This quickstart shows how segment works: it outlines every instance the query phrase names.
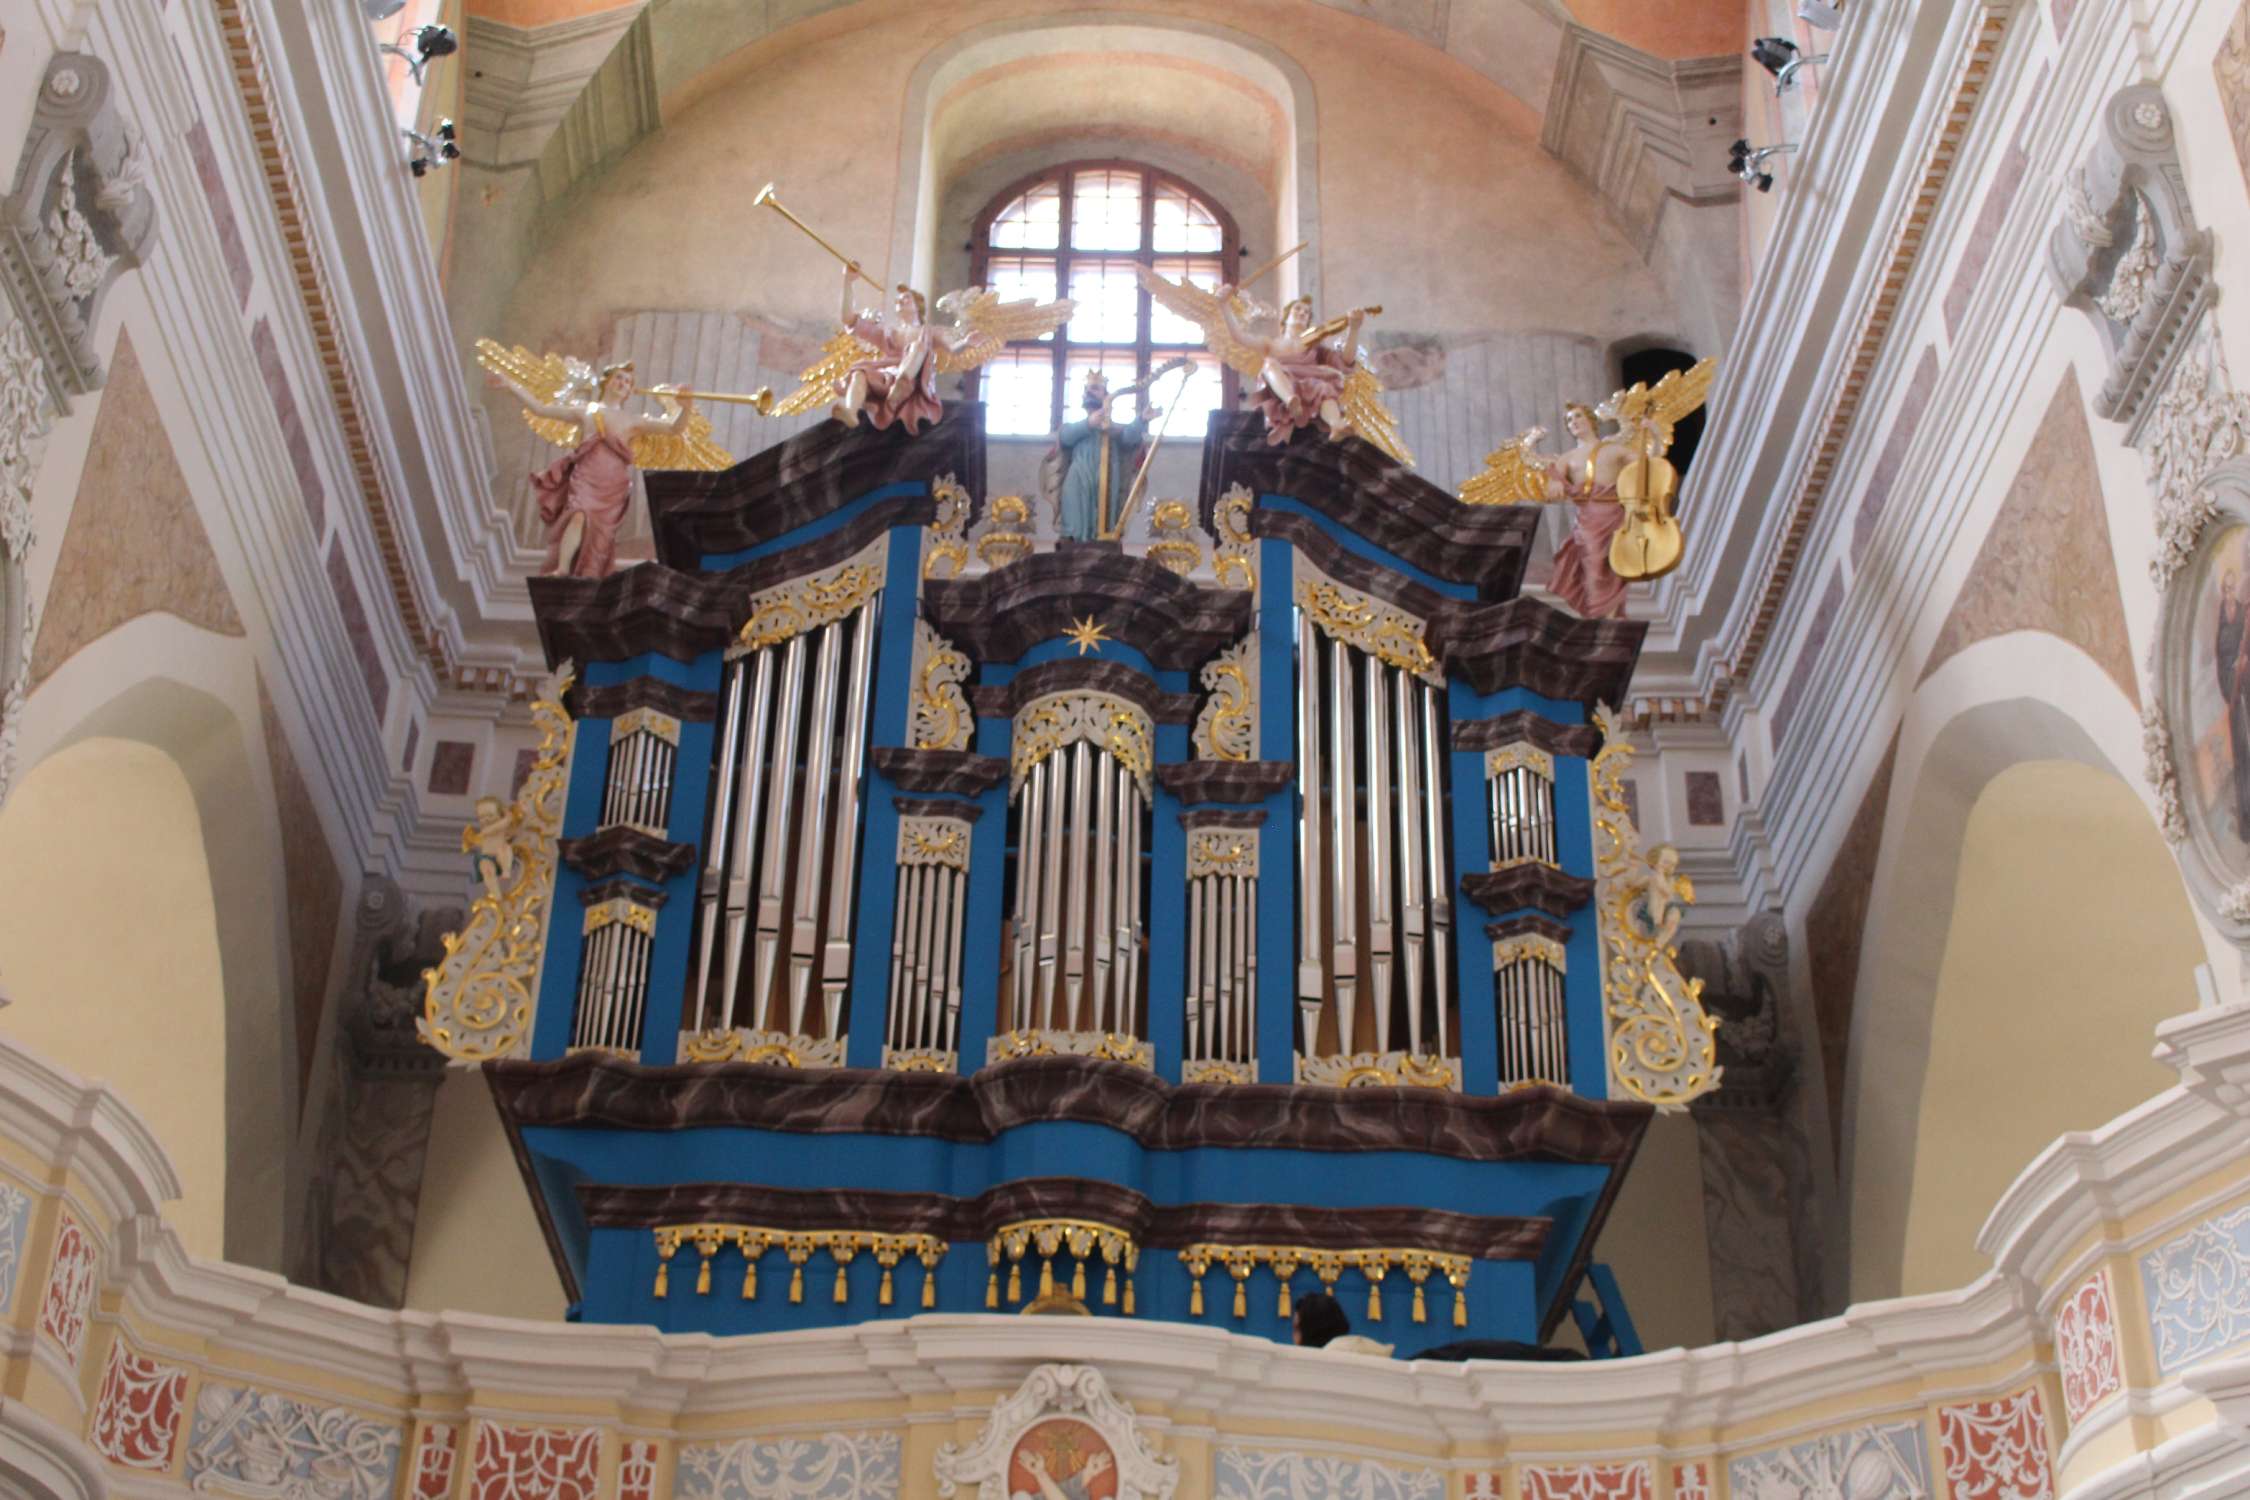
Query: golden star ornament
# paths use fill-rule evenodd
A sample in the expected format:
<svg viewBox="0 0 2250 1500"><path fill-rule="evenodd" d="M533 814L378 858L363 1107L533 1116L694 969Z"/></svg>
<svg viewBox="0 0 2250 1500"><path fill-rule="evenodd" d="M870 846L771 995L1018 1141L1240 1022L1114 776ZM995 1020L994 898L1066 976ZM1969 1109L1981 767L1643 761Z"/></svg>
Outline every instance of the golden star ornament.
<svg viewBox="0 0 2250 1500"><path fill-rule="evenodd" d="M1081 657L1089 651L1097 651L1109 639L1104 628L1091 616L1075 621L1071 629L1065 632L1065 637L1075 645Z"/></svg>

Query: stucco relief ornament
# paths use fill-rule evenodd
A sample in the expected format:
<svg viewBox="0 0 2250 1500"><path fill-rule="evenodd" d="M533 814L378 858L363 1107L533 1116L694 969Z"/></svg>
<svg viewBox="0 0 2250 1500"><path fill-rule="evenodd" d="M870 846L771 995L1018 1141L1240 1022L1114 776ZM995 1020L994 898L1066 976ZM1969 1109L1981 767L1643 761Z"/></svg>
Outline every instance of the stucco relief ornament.
<svg viewBox="0 0 2250 1500"><path fill-rule="evenodd" d="M978 1437L964 1448L948 1441L937 1452L933 1463L940 1500L950 1500L963 1485L975 1484L978 1500L1008 1500L1021 1493L1045 1500L1170 1500L1179 1481L1179 1459L1158 1454L1143 1441L1131 1411L1112 1394L1099 1370L1089 1365L1046 1364L1035 1368L1015 1393L999 1401Z"/></svg>
<svg viewBox="0 0 2250 1500"><path fill-rule="evenodd" d="M2159 399L2143 452L2154 496L2158 550L2150 565L2152 579L2161 590L2190 561L2201 534L2218 510L2204 486L2212 468L2243 451L2250 433L2250 396L2234 390L2215 327L2207 321L2179 362Z"/></svg>
<svg viewBox="0 0 2250 1500"><path fill-rule="evenodd" d="M576 675L567 661L531 703L532 717L542 733L534 765L505 816L495 821L510 837L513 861L472 905L464 929L444 936L444 957L437 967L424 971L425 1003L416 1028L421 1040L456 1062L469 1063L522 1055L529 1042L538 966L549 917L570 750L575 728L561 701ZM472 825L463 832L463 853L476 853L481 873L491 859L480 847L493 830Z"/></svg>
<svg viewBox="0 0 2250 1500"><path fill-rule="evenodd" d="M1626 1094L1670 1112L1719 1087L1722 1069L1717 1065L1714 1036L1719 1023L1701 1004L1702 981L1685 977L1677 966L1675 942L1683 905L1694 900L1691 882L1677 871L1678 851L1668 844L1644 853L1627 804L1622 778L1633 756L1618 716L1604 704L1595 711L1605 742L1591 765L1596 836L1597 901L1604 952L1604 986L1612 1077Z"/></svg>
<svg viewBox="0 0 2250 1500"><path fill-rule="evenodd" d="M2159 826L2166 841L2176 846L2185 841L2189 832L2181 794L2169 725L2160 702L2152 693L2142 712L2144 775L2156 800Z"/></svg>

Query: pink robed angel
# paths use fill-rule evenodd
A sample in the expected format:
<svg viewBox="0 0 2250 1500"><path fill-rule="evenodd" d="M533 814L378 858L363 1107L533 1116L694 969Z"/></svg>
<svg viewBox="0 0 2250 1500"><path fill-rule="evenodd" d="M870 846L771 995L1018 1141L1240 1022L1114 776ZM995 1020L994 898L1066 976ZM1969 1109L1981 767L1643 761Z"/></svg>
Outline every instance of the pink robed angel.
<svg viewBox="0 0 2250 1500"><path fill-rule="evenodd" d="M1578 614L1588 618L1622 617L1627 585L1610 567L1610 542L1625 521L1625 509L1617 495L1617 473L1631 453L1620 444L1601 440L1595 411L1575 402L1566 408L1566 424L1577 445L1545 466L1552 492L1574 505L1576 524L1558 549L1549 588Z"/></svg>
<svg viewBox="0 0 2250 1500"><path fill-rule="evenodd" d="M899 287L888 315L853 308L853 283L862 277L854 267L844 267L841 323L850 334L878 352L874 356L854 361L836 382L836 399L830 413L848 425L856 425L863 411L877 429L887 429L896 421L911 435L942 416L943 406L937 392L938 359L934 358L936 334L928 323L921 295L908 287Z"/></svg>

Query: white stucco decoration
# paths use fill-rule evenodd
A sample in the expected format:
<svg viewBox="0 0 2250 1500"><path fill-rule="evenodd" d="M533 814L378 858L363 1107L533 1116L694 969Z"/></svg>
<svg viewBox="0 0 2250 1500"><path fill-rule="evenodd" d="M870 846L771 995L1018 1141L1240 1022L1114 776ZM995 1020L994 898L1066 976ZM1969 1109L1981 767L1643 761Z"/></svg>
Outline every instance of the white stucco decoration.
<svg viewBox="0 0 2250 1500"><path fill-rule="evenodd" d="M975 1484L978 1500L1008 1500L1019 1491L1047 1500L1088 1492L1076 1474L1056 1474L1044 1453L1051 1445L1036 1441L1044 1431L1060 1439L1062 1449L1075 1449L1080 1463L1107 1464L1116 1472L1115 1500L1170 1500L1179 1481L1179 1459L1158 1454L1142 1442L1132 1412L1111 1393L1099 1369L1088 1365L1043 1364L1034 1369L1015 1393L996 1404L985 1427L966 1448L949 1442L940 1448L933 1462L940 1497L953 1497L961 1485ZM1019 1455L1029 1455L1029 1468L1019 1467Z"/></svg>

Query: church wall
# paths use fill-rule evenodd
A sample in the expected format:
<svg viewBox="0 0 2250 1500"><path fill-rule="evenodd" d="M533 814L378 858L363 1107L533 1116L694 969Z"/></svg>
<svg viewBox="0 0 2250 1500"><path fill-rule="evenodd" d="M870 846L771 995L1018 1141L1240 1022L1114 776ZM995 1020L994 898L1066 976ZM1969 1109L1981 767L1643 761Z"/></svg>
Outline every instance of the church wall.
<svg viewBox="0 0 2250 1500"><path fill-rule="evenodd" d="M473 1070L449 1069L438 1091L409 1267L405 1307L430 1312L458 1310L531 1319L560 1320L567 1301L516 1161L483 1077Z"/></svg>

